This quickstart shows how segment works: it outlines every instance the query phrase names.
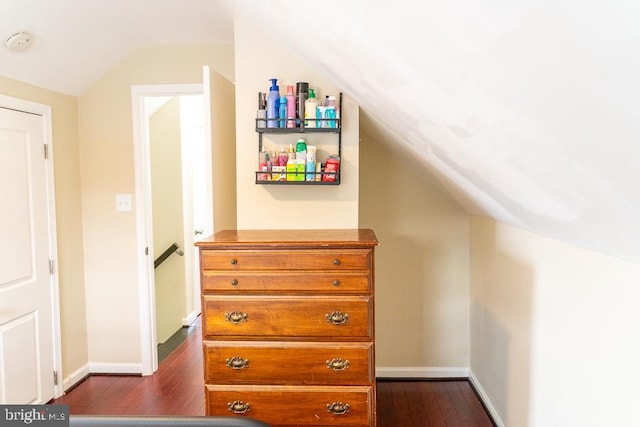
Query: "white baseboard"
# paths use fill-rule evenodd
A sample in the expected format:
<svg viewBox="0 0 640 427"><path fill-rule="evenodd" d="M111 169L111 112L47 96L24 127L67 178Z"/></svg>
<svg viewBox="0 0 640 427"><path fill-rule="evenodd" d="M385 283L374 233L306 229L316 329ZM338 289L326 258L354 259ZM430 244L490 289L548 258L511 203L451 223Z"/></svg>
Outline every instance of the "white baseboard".
<svg viewBox="0 0 640 427"><path fill-rule="evenodd" d="M138 363L89 363L89 372L92 374L137 374L141 375L142 371L142 364Z"/></svg>
<svg viewBox="0 0 640 427"><path fill-rule="evenodd" d="M427 379L432 378L469 378L469 367L376 367L376 378L423 378Z"/></svg>
<svg viewBox="0 0 640 427"><path fill-rule="evenodd" d="M491 416L497 427L505 427L505 425L498 413L498 412L485 391L477 378L469 368L469 380L472 385L475 389L484 405Z"/></svg>
<svg viewBox="0 0 640 427"><path fill-rule="evenodd" d="M186 327L190 326L195 322L198 317L200 313L199 311L193 311L184 318L182 320L182 325Z"/></svg>
<svg viewBox="0 0 640 427"><path fill-rule="evenodd" d="M89 366L90 365L86 364L72 373L67 377L63 379L63 389L65 392L74 386L85 378L90 374Z"/></svg>

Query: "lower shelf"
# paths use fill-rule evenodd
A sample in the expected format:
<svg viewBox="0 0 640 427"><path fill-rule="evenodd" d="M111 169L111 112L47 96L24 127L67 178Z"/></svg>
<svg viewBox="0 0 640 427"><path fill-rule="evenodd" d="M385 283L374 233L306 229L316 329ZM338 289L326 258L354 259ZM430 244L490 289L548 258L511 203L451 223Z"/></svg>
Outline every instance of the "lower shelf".
<svg viewBox="0 0 640 427"><path fill-rule="evenodd" d="M286 176L293 175L293 179L287 180L283 180L263 179L268 177L269 174L264 172L255 172L255 183L262 185L340 185L340 172L331 172L331 180L323 180L325 172L313 173L314 176L320 177L320 179L308 180L295 180L295 173L281 173ZM305 177L312 174L312 173L304 173Z"/></svg>

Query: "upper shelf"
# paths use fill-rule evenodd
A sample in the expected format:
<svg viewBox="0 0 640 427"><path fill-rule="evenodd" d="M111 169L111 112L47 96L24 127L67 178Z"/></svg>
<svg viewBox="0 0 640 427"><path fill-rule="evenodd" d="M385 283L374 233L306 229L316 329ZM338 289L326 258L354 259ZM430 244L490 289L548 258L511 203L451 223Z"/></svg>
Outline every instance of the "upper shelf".
<svg viewBox="0 0 640 427"><path fill-rule="evenodd" d="M287 134L310 133L341 133L341 126L340 119L306 119L306 120L329 121L335 121L337 127L317 127L315 128L311 127L279 128L258 127L258 122L271 121L277 121L283 119L261 119L255 118L256 124L255 129L257 133L276 134Z"/></svg>

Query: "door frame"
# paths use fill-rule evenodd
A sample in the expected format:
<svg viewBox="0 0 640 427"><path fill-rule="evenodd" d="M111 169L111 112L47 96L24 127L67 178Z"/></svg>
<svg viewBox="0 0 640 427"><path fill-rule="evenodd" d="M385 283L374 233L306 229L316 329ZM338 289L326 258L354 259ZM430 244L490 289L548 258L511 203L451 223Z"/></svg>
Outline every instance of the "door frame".
<svg viewBox="0 0 640 427"><path fill-rule="evenodd" d="M61 329L60 294L58 265L56 207L55 203L54 152L52 129L52 106L0 94L0 107L40 116L43 120L44 130L44 144L47 145L48 157L45 163L46 173L47 211L48 226L50 269L51 273L49 283L51 290L52 323L53 343L53 364L55 372L51 375L57 375L57 381L54 381L54 397L57 398L63 395L64 391L62 377L62 348Z"/></svg>
<svg viewBox="0 0 640 427"><path fill-rule="evenodd" d="M138 272L141 350L141 375L152 375L158 368L156 319L155 298L154 261L150 255L149 248L153 248L153 231L151 195L149 190L151 186L150 155L148 128L145 124L146 116L144 97L155 96L204 95L204 85L200 83L180 84L136 85L131 86L134 150L135 189L137 267Z"/></svg>

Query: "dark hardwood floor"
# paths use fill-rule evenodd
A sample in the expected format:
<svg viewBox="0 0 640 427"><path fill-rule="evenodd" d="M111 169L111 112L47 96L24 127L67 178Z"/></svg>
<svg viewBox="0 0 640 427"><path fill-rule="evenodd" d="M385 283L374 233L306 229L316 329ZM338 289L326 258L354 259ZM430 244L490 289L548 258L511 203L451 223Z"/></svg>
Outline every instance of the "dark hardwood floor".
<svg viewBox="0 0 640 427"><path fill-rule="evenodd" d="M60 398L50 402L56 404L67 404L71 415L89 414L94 415L204 415L203 374L201 329L198 321L197 326L176 349L162 361L156 374L147 377L133 376L98 375L90 376ZM378 406L378 427L493 427L492 422L469 383L465 380L435 381L410 381L378 380L377 400Z"/></svg>

